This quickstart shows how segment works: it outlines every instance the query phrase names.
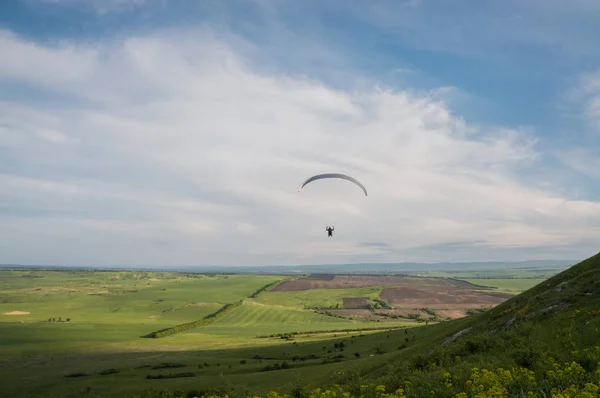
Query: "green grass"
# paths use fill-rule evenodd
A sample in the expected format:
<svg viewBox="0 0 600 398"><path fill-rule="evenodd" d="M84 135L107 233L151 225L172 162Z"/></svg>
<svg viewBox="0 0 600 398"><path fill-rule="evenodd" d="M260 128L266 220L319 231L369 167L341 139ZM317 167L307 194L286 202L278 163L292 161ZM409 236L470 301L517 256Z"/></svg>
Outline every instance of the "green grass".
<svg viewBox="0 0 600 398"><path fill-rule="evenodd" d="M537 285L546 279L536 279L532 278L528 279L477 279L471 278L469 279L461 279L466 281L477 285L497 288L498 292L513 294L521 293Z"/></svg>
<svg viewBox="0 0 600 398"><path fill-rule="evenodd" d="M399 326L400 322L361 322L333 317L301 309L288 308L281 306L266 305L258 302L247 300L241 307L237 308L230 314L207 327L202 329L201 333L230 334L242 335L252 338L258 335L273 333L299 332L317 330L364 328L377 327L390 325ZM405 322L404 325L413 325L413 322Z"/></svg>
<svg viewBox="0 0 600 398"><path fill-rule="evenodd" d="M221 275L214 276L161 273L83 272L1 271L0 280L7 288L0 291L0 333L5 337L0 342L0 356L18 352L23 349L35 351L70 349L87 345L91 347L101 346L106 343L149 344L145 342L138 342L140 336L159 329L198 319L216 311L222 306L250 295L262 286L282 278L278 276L265 276ZM48 322L49 317L66 319L70 318L69 322ZM13 311L26 311L29 315L4 315ZM21 275L33 275L38 276L25 278Z"/></svg>
<svg viewBox="0 0 600 398"><path fill-rule="evenodd" d="M327 289L298 292L265 292L256 299L245 299L242 305L208 326L160 339L140 339L139 335L155 330L158 323L172 326L163 314L160 321L147 318L149 302L159 294L173 294L169 300L188 303L185 291L196 295L193 287L209 278L178 275L173 279L155 279L138 302L120 299L142 293L124 293L136 280L118 281L92 276L68 276L68 283L53 274L39 285L55 289L62 284L71 287L87 284L99 287L110 282L114 294L92 298L92 309L99 314L96 322L51 324L35 322L21 323L22 316L0 318L0 396L76 396L87 387L98 396L137 394L146 389L186 391L219 387L232 397L262 394L274 390L290 393L294 384L310 387L339 383L354 394L360 384L379 383L392 392L408 380L413 384L411 396L454 396L459 390L451 392L443 381L442 374L449 371L456 380L452 388L463 388L473 367L495 369L501 366L507 368L531 361L530 367L542 378L551 356L560 362L574 360L586 364L588 352L600 339L600 315L600 258L594 257L532 287L525 292L482 314L429 326L407 322L411 329L380 332L335 332L312 335L297 335L291 340L276 338L255 338L259 334L396 325L402 322L376 323L335 318L303 309L303 301L330 306L345 297L367 297L380 289ZM18 279L0 294L2 300L19 298L22 302L1 302L9 311L63 304L85 298L68 299L60 292L39 296L35 291L17 292L39 281L32 278L29 285ZM252 289L243 275L236 279L231 276L217 283L249 287L238 291L244 297L278 277L259 277ZM486 280L475 283L511 290L528 288L528 282ZM165 374L174 372L196 372L197 378L146 380L146 374ZM125 308L123 313L138 317L138 321L103 312L116 303ZM144 365L156 365L162 362L181 363L183 368L155 370L137 367ZM207 302L218 303L226 293L216 288L201 298ZM260 372L267 365L286 361L292 369ZM445 346L444 340L469 327L469 331ZM88 376L66 380L63 375L84 371ZM101 377L100 371L114 367L121 372ZM294 362L293 357L313 355L317 358ZM344 356L339 363L321 364L340 355ZM562 303L555 313L541 311ZM83 311L90 302L83 301L80 305ZM343 350L333 345L344 342ZM135 307L143 314L133 315Z"/></svg>
<svg viewBox="0 0 600 398"><path fill-rule="evenodd" d="M345 297L377 297L380 288L314 290L309 292L275 293L265 291L255 299L245 299L243 305L208 326L159 339L144 339L140 337L156 330L199 319L227 304L249 296L262 287L284 277L277 276L218 275L214 276L167 273L125 272L78 272L24 271L0 271L0 280L6 288L0 291L0 358L5 373L0 378L0 385L11 394L17 391L25 396L38 396L42 393L51 392L66 396L87 386L105 393L128 390L133 392L156 385L167 386L177 383L197 383L197 379L184 381L168 379L146 380L147 369L135 369L140 363L181 362L196 370L199 363L212 362L214 367L201 371L207 374L204 385L214 384L214 376L221 373L233 378L234 382L266 387L271 386L272 372L254 374L264 365L250 359L256 352L283 357L284 353L297 352L308 349L321 352L323 341L356 334L373 335L373 331L357 332L336 332L295 336L292 343L276 338L256 338L260 335L275 333L342 330L391 326L420 326L411 321L369 322L348 320L317 313L303 308L303 302L318 306L333 306ZM64 374L84 372L91 376L65 379ZM98 373L109 368L119 369L119 373L103 376ZM48 318L70 318L70 322L48 322ZM29 315L3 315L11 311L28 311ZM310 368L319 366L321 360L302 363ZM13 380L27 380L26 386L16 386ZM111 387L109 379L125 382ZM239 362L243 359L250 361L243 368ZM248 352L253 347L259 351Z"/></svg>
<svg viewBox="0 0 600 398"><path fill-rule="evenodd" d="M298 291L268 292L261 295L257 301L264 304L275 305L286 307L312 308L316 307L321 308L334 308L338 306L343 309L343 298L349 298L368 297L372 299L378 298L383 287L373 287L338 289L314 289Z"/></svg>
<svg viewBox="0 0 600 398"><path fill-rule="evenodd" d="M52 317L70 318L72 323L156 325L151 327L177 324L201 318L215 311L225 304L236 301L251 294L261 287L283 277L273 276L252 276L232 275L211 277L202 275L192 277L174 274L151 274L142 279L123 278L123 273L85 273L83 277L74 272L38 272L25 273L6 272L10 275L3 275L1 280L8 288L0 292L0 322L40 322ZM3 315L12 311L28 311L30 315ZM19 274L44 275L40 278L22 278ZM111 280L117 276L121 279Z"/></svg>

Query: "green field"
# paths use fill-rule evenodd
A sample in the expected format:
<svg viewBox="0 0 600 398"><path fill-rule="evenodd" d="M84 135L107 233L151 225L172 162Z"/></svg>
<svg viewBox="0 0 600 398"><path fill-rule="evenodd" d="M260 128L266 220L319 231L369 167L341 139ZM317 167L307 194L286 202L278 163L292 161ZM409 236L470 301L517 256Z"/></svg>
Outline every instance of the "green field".
<svg viewBox="0 0 600 398"><path fill-rule="evenodd" d="M96 346L109 344L144 345L149 343L140 340L140 336L159 329L201 318L216 311L225 304L244 298L265 285L282 278L275 276L257 276L223 275L211 276L162 273L56 272L36 272L3 271L0 280L5 287L0 294L0 318L2 331L9 325L11 331L0 343L0 353L23 349L28 351L61 350L69 347ZM6 315L15 311L29 313L20 315ZM24 344L15 348L15 337ZM63 322L48 322L52 318ZM23 335L30 337L21 339Z"/></svg>
<svg viewBox="0 0 600 398"><path fill-rule="evenodd" d="M335 308L336 306L341 309L343 302L343 298L362 297L368 297L372 299L378 298L382 287L380 286L371 286L373 287L341 289L315 289L299 291L281 292L270 292L267 294L261 295L258 301L265 304L285 306L286 307L313 308Z"/></svg>
<svg viewBox="0 0 600 398"><path fill-rule="evenodd" d="M420 272L407 272L407 274L414 275L432 277L447 277L461 279L514 279L516 280L534 278L532 279L546 279L564 270L567 267L557 267L555 268L521 268L499 269L477 270L428 271Z"/></svg>
<svg viewBox="0 0 600 398"><path fill-rule="evenodd" d="M407 372L422 355L430 355L441 342L494 310L482 314L426 326L411 319L382 318L378 321L338 316L330 316L310 308L341 307L344 298L368 297L377 298L383 286L274 292L266 290L254 296L259 289L290 277L271 275L207 275L182 273L39 271L0 271L0 396L38 397L43 396L124 396L150 390L210 391L231 397L264 394L274 389L290 393L297 386L315 387L329 384L353 369L359 370L363 376L350 378L356 382L380 379L384 386L395 388L393 380L384 378L390 372ZM514 294L534 286L532 291L547 288L541 279L478 279L467 280L475 285L495 287L496 291ZM150 332L201 319L227 305L237 304L205 325L161 338L143 338ZM479 352L479 340L473 340L475 345L456 349L457 358ZM147 378L187 372L194 377ZM512 299L496 308L516 308ZM466 367L488 363L482 358ZM505 348L500 358L505 358L512 348ZM412 378L414 383L422 383L426 379ZM427 286L435 286L436 280L430 279ZM483 326L486 336L492 326ZM277 371L266 367L285 366ZM79 372L79 377L65 377ZM15 311L23 313L11 315L5 314Z"/></svg>
<svg viewBox="0 0 600 398"><path fill-rule="evenodd" d="M269 373L260 373L259 377L250 376L270 362L252 361L249 353L242 350L255 347L266 356L270 352L281 357L282 353L301 352L300 345L335 338L339 335L372 334L374 331L355 331L360 329L411 327L421 326L410 320L391 320L383 322L358 321L331 316L308 310L304 306L335 306L344 297L376 297L381 288L341 289L328 289L297 292L263 292L252 298L254 293L274 282L284 280L284 276L239 275L208 275L177 273L143 272L31 271L0 271L0 362L3 371L2 386L10 393L18 391L25 396L38 396L43 392L70 395L74 387L92 386L95 391L106 393L117 390L134 392L160 385L168 386L178 380L147 380L148 369L136 367L175 361L197 372L200 362L213 364L188 382L197 385L203 374L207 375L204 385L211 386L215 374L226 373L241 382L247 378L249 383L268 387ZM151 332L204 318L224 306L241 300L242 304L208 325L159 339L141 337ZM295 336L293 342L279 338L260 338L256 336L293 332L312 332ZM108 375L92 375L108 368L119 368L119 373ZM126 386L111 387L107 379L126 380ZM64 378L69 374L79 372L91 374L80 378ZM15 386L13 380L29 380L25 387ZM302 363L319 365L323 358ZM243 367L240 360L248 361Z"/></svg>
<svg viewBox="0 0 600 398"><path fill-rule="evenodd" d="M497 291L505 293L518 294L527 290L537 285L546 279L527 278L529 279L502 279L498 278L476 279L461 279L477 285L497 288Z"/></svg>

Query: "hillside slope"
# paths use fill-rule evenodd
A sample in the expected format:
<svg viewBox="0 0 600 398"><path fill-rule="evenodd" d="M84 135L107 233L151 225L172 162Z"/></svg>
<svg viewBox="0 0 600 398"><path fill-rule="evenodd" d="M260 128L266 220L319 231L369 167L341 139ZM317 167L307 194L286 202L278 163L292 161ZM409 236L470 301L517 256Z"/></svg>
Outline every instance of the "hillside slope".
<svg viewBox="0 0 600 398"><path fill-rule="evenodd" d="M531 288L483 314L426 328L416 335L414 346L390 355L388 364L373 370L347 376L345 386L353 395L359 393L361 385L373 383L385 386L387 391L395 391L400 387L410 396L434 396L452 397L459 393L461 397L488 396L529 396L558 396L571 397L598 396L600 381L600 253ZM592 395L585 395L584 390Z"/></svg>
<svg viewBox="0 0 600 398"><path fill-rule="evenodd" d="M474 316L414 330L389 333L399 346L396 350L351 362L320 366L322 373L330 375L330 381L319 390L310 387L311 379L284 391L269 394L271 398L287 394L296 397L338 396L355 397L500 397L598 397L600 381L600 254L597 254L484 313ZM213 393L232 396L239 395L235 389L217 388ZM273 372L273 377L277 377L277 373L294 371L290 369Z"/></svg>

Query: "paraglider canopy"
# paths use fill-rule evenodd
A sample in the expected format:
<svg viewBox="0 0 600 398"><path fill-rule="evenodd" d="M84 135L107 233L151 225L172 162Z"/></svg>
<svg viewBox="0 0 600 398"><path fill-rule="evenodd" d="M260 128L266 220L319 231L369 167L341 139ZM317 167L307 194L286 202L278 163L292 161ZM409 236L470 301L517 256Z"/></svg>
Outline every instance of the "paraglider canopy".
<svg viewBox="0 0 600 398"><path fill-rule="evenodd" d="M361 188L366 196L368 196L366 188L358 181L354 178L344 174L336 173L324 173L326 174L321 174L313 176L304 181L298 190L300 192L304 186L316 180L322 179L333 178L343 179L351 182L355 184Z"/></svg>

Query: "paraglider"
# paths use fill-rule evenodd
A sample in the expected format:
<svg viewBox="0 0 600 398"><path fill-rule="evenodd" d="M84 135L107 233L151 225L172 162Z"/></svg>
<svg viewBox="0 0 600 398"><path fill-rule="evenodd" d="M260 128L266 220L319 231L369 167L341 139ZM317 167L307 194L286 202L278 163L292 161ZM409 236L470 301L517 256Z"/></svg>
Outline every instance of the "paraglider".
<svg viewBox="0 0 600 398"><path fill-rule="evenodd" d="M307 184L320 179L337 178L346 180L351 182L355 184L360 187L366 196L368 196L366 188L358 181L354 178L344 174L336 173L324 173L326 174L321 174L313 176L304 181L298 190L299 193Z"/></svg>
<svg viewBox="0 0 600 398"><path fill-rule="evenodd" d="M332 237L333 232L335 228L334 227L330 227L328 226L327 225L326 230L328 233L328 237Z"/></svg>
<svg viewBox="0 0 600 398"><path fill-rule="evenodd" d="M369 196L366 189L359 181L354 178L344 174L336 173L327 173L315 175L309 178L302 183L297 192L300 192L308 184L316 180L334 178L343 179L353 183L362 189L365 196ZM330 227L326 225L326 230L328 234L328 238L333 236L334 227Z"/></svg>

